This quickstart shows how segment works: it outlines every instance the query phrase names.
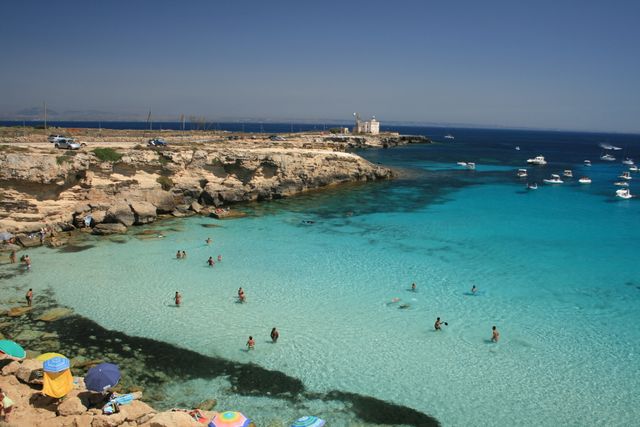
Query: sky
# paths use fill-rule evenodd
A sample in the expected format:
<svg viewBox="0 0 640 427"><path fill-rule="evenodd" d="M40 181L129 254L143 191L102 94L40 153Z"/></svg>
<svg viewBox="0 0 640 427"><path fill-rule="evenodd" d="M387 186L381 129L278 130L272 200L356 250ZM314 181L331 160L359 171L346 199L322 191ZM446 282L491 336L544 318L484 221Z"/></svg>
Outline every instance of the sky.
<svg viewBox="0 0 640 427"><path fill-rule="evenodd" d="M640 1L490 1L402 1L280 1L208 0L64 1L4 0L0 9L0 120L40 116L45 100L52 119L145 119L150 109L155 117L178 119L181 114L217 120L326 121L351 119L356 110L365 118L374 115L383 122L394 122L628 132L640 133Z"/></svg>

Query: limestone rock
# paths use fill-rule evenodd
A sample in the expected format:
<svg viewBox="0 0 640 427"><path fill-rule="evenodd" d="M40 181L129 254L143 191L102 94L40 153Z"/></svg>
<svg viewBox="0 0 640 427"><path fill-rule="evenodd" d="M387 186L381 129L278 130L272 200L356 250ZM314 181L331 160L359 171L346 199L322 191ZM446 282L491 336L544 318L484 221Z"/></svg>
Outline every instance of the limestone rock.
<svg viewBox="0 0 640 427"><path fill-rule="evenodd" d="M7 311L7 316L12 317L19 317L23 315L32 310L33 310L33 307L28 307L24 306L26 307L13 307Z"/></svg>
<svg viewBox="0 0 640 427"><path fill-rule="evenodd" d="M16 235L16 241L22 246L26 248L35 247L41 246L42 244L39 236L33 235L30 239L28 235L22 234L18 234L20 235Z"/></svg>
<svg viewBox="0 0 640 427"><path fill-rule="evenodd" d="M166 412L160 413L154 416L148 423L148 427L194 427L203 425L194 420L188 413L184 412L174 411L176 412Z"/></svg>
<svg viewBox="0 0 640 427"><path fill-rule="evenodd" d="M117 222L127 227L133 225L135 221L135 216L129 204L123 200L116 200L114 204L111 206L107 212L106 220L110 222Z"/></svg>
<svg viewBox="0 0 640 427"><path fill-rule="evenodd" d="M115 427L120 425L125 422L125 415L121 413L115 413L117 414L105 415L98 415L94 417L92 423L92 427Z"/></svg>
<svg viewBox="0 0 640 427"><path fill-rule="evenodd" d="M66 399L58 405L58 409L57 413L61 416L80 415L84 413L87 409L82 403L78 397L71 397Z"/></svg>
<svg viewBox="0 0 640 427"><path fill-rule="evenodd" d="M74 417L74 421L72 425L72 427L91 427L92 422L93 420L93 416L89 414L84 414Z"/></svg>
<svg viewBox="0 0 640 427"><path fill-rule="evenodd" d="M48 322L54 321L67 316L73 313L71 309L63 307L56 307L58 308L51 309L47 311L40 316L36 320Z"/></svg>
<svg viewBox="0 0 640 427"><path fill-rule="evenodd" d="M157 214L156 207L152 204L148 202L142 201L132 201L130 204L131 210L133 211L136 225L145 224L155 221Z"/></svg>
<svg viewBox="0 0 640 427"><path fill-rule="evenodd" d="M92 233L98 235L103 235L122 234L126 233L127 227L120 223L103 223L96 225L93 229Z"/></svg>
<svg viewBox="0 0 640 427"><path fill-rule="evenodd" d="M131 404L125 405L120 406L120 413L124 414L127 421L136 421L140 419L144 416L148 414L155 414L155 410L147 404L139 400L132 400Z"/></svg>
<svg viewBox="0 0 640 427"><path fill-rule="evenodd" d="M30 329L26 329L17 334L14 338L14 340L18 342L31 341L40 339L45 334L41 331L39 331Z"/></svg>
<svg viewBox="0 0 640 427"><path fill-rule="evenodd" d="M14 360L2 368L2 375L5 376L12 375L16 373L20 366L19 362Z"/></svg>
<svg viewBox="0 0 640 427"><path fill-rule="evenodd" d="M197 213L200 213L203 208L201 204L196 201L195 201L191 203L190 208L193 211Z"/></svg>
<svg viewBox="0 0 640 427"><path fill-rule="evenodd" d="M22 247L16 244L6 243L1 245L0 246L0 252L4 252L19 251L23 248Z"/></svg>
<svg viewBox="0 0 640 427"><path fill-rule="evenodd" d="M42 377L41 373L42 369L42 363L34 359L24 359L20 365L20 366L16 372L16 377L21 381L25 383L34 383L32 384L42 383Z"/></svg>

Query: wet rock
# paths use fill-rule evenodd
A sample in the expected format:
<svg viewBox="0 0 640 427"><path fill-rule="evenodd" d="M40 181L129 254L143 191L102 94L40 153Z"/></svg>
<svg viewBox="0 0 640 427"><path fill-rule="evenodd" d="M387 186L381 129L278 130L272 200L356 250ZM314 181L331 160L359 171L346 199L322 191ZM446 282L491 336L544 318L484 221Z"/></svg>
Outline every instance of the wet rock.
<svg viewBox="0 0 640 427"><path fill-rule="evenodd" d="M57 413L61 416L80 415L84 413L87 409L82 403L78 397L69 397L59 404Z"/></svg>
<svg viewBox="0 0 640 427"><path fill-rule="evenodd" d="M67 316L73 313L71 309L63 307L59 307L47 311L37 318L36 320L39 320L47 322L51 322Z"/></svg>
<svg viewBox="0 0 640 427"><path fill-rule="evenodd" d="M215 399L208 399L199 403L196 407L198 409L209 411L213 409L217 404L217 400Z"/></svg>
<svg viewBox="0 0 640 427"><path fill-rule="evenodd" d="M35 235L31 238L28 236L24 234L20 234L16 236L16 241L22 246L26 248L35 247L41 246L42 244L40 240L40 237Z"/></svg>
<svg viewBox="0 0 640 427"><path fill-rule="evenodd" d="M125 225L118 223L104 223L94 226L92 233L96 235L103 235L122 234L126 233L127 229Z"/></svg>
<svg viewBox="0 0 640 427"><path fill-rule="evenodd" d="M19 342L26 341L31 341L39 339L44 335L44 333L40 331L33 330L27 329L29 330L24 330L22 331L14 337L15 340Z"/></svg>
<svg viewBox="0 0 640 427"><path fill-rule="evenodd" d="M33 307L14 307L10 309L9 309L7 313L7 316L12 317L19 317L33 310Z"/></svg>

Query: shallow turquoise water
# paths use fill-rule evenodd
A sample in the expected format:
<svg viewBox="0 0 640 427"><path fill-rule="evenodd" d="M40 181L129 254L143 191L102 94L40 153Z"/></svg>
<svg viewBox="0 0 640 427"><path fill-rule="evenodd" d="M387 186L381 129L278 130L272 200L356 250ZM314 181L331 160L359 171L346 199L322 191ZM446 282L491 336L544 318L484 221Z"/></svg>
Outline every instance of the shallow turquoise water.
<svg viewBox="0 0 640 427"><path fill-rule="evenodd" d="M113 330L162 340L206 354L259 365L297 377L312 391L344 390L364 394L409 406L436 417L445 425L633 425L640 415L637 394L640 389L640 321L639 200L614 200L612 183L622 166L598 163L587 171L577 165L573 182L526 193L511 167L500 162L479 164L476 172L462 170L452 162L415 159L415 152L431 147L413 147L369 154L377 161L407 168L400 180L344 188L246 208L250 217L222 222L196 217L163 224L165 238L142 240L131 236L125 245L96 240L94 248L69 255L43 249L32 251L34 270L16 280L38 292L51 286L59 302ZM191 381L171 387L175 396L189 394L196 401L216 391L221 405L241 407L247 414L260 413L264 420L279 411L291 417L300 409L284 410L266 399L242 397L227 392L224 379ZM347 425L340 417L341 407L307 407L335 420L331 425ZM588 172L595 184L585 188L576 183L579 171ZM274 346L267 338L273 325L279 328L282 338ZM243 347L249 335L256 337L256 350L248 354ZM437 315L450 324L440 333L432 329ZM172 298L177 289L184 295L183 307L174 308ZM489 342L493 324L502 332L499 344ZM541 177L562 169L565 164L536 170ZM245 288L247 304L236 303L237 287ZM212 269L205 264L208 256L224 256ZM174 259L178 249L188 252L187 260ZM473 283L481 290L479 296L468 295ZM219 228L202 228L205 223L221 224ZM209 235L215 240L209 247L203 242ZM412 281L418 285L417 293L409 291Z"/></svg>

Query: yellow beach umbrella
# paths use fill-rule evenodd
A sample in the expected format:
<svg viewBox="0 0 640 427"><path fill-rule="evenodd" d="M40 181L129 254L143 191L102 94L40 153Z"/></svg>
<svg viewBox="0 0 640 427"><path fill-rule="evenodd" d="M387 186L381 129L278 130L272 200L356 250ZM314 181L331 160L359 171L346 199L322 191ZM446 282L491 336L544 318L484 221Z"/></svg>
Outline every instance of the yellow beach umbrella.
<svg viewBox="0 0 640 427"><path fill-rule="evenodd" d="M66 357L62 355L61 354L52 352L47 352L49 353L44 353L36 357L36 360L43 362L53 358L54 357Z"/></svg>

